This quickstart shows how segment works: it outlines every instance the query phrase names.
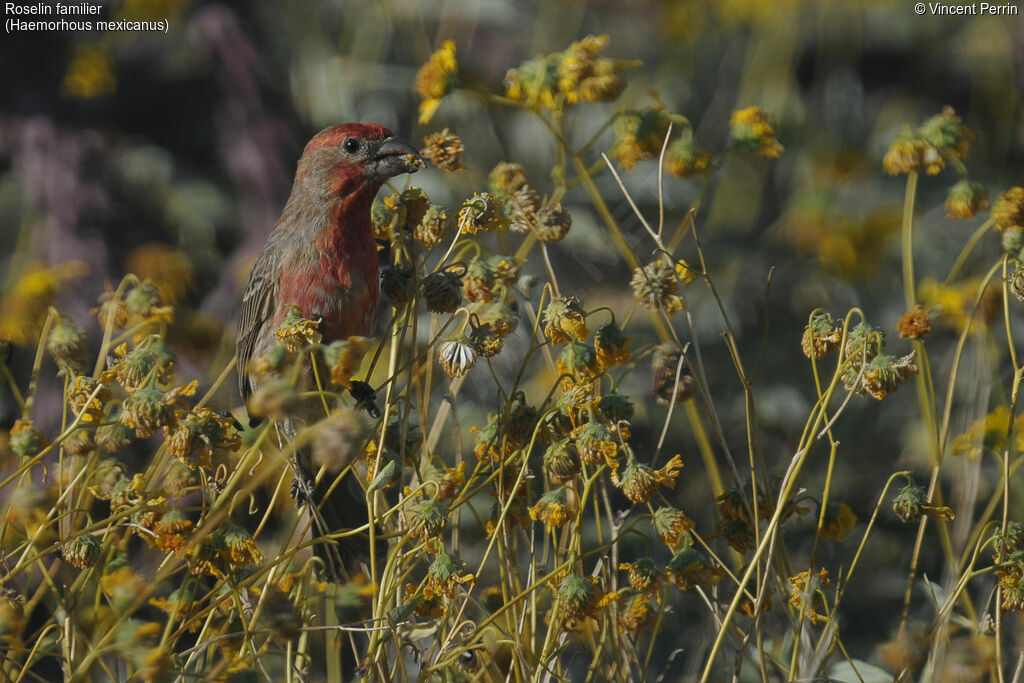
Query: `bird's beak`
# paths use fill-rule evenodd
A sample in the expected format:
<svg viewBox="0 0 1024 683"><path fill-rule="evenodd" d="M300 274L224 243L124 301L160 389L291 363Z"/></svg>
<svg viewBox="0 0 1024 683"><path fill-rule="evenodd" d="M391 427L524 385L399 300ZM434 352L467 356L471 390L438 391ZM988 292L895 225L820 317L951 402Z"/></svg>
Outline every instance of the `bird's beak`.
<svg viewBox="0 0 1024 683"><path fill-rule="evenodd" d="M383 140L378 148L373 160L373 173L377 178L386 179L405 173L413 173L426 165L425 160L419 155L418 151L409 144L399 138L392 136Z"/></svg>

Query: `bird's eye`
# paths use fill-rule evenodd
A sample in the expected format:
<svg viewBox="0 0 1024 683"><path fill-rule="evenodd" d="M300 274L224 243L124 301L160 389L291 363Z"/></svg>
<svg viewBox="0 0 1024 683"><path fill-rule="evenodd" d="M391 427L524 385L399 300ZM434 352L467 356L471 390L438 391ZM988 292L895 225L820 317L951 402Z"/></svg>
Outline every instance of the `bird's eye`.
<svg viewBox="0 0 1024 683"><path fill-rule="evenodd" d="M355 138L349 138L344 141L343 145L345 150L350 153L354 153L358 151L360 146L359 141Z"/></svg>

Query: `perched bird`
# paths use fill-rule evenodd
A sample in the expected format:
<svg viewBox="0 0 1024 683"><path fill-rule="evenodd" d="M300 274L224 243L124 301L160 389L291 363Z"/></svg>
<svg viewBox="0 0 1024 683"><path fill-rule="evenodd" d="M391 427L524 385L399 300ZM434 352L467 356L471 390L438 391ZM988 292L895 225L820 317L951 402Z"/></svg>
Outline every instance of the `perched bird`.
<svg viewBox="0 0 1024 683"><path fill-rule="evenodd" d="M349 123L327 127L308 142L298 163L292 190L282 213L252 267L242 304L237 337L237 363L240 391L244 402L260 387L261 379L246 370L250 359L258 357L280 341L275 333L294 306L305 318L320 320L319 329L325 343L355 335L372 336L376 327L379 292L377 244L372 231L370 207L377 192L390 177L415 172L423 163L414 148L377 124ZM341 483L326 496L330 481L323 481L314 490L309 481L315 473L306 448L298 450L295 487L300 502L309 502L317 536L367 525L366 497L355 482ZM332 579L339 579L354 560L369 553L365 540L338 544L330 540L315 544L314 552L325 561ZM293 438L302 422L312 422L324 416L324 407L311 404L300 409L298 415L279 421L278 430L283 441ZM305 388L313 386L306 370Z"/></svg>

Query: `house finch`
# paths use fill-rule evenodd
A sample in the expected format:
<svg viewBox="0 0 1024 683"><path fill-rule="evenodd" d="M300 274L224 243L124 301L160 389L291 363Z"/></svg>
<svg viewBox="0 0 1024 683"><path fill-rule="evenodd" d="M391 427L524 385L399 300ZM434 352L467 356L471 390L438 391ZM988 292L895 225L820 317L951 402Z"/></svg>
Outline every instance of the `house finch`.
<svg viewBox="0 0 1024 683"><path fill-rule="evenodd" d="M370 216L371 203L384 182L395 175L414 172L423 164L415 149L379 125L350 123L327 127L311 139L300 158L292 190L283 211L253 265L243 300L237 337L237 363L240 390L244 402L264 381L247 370L247 363L281 342L275 333L294 306L307 318L320 321L319 330L326 342L357 335L370 336L375 330L378 308L378 256ZM314 490L309 481L314 470L306 447L297 452L296 490L299 501L309 503L317 536L366 525L368 519L364 491L354 482L341 482L327 495L333 481L327 476ZM365 542L349 540L345 542L323 541L314 545L314 552L325 561L331 577L336 580L350 563L368 550ZM322 403L318 415L312 401L278 423L280 438L293 439L300 425L324 416ZM312 384L308 367L302 381L308 390Z"/></svg>

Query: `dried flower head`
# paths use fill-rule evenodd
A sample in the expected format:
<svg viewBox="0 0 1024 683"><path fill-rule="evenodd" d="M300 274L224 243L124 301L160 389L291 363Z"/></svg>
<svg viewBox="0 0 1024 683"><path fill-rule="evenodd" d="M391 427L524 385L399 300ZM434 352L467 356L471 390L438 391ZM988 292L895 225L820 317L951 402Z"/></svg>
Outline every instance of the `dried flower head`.
<svg viewBox="0 0 1024 683"><path fill-rule="evenodd" d="M409 302L415 293L413 271L411 267L395 264L386 264L380 268L380 292L394 307L399 308Z"/></svg>
<svg viewBox="0 0 1024 683"><path fill-rule="evenodd" d="M305 318L298 306L291 306L288 313L275 333L284 343L287 348L293 353L305 350L306 347L317 345L322 341L322 335L318 330L320 321Z"/></svg>
<svg viewBox="0 0 1024 683"><path fill-rule="evenodd" d="M52 328L47 339L47 350L54 358L58 365L60 375L76 375L83 370L83 361L87 340L86 332L73 322L61 317Z"/></svg>
<svg viewBox="0 0 1024 683"><path fill-rule="evenodd" d="M764 110L756 105L733 111L730 120L730 137L733 142L742 147L750 150L765 158L778 158L784 150L783 146L777 141L774 123L770 115Z"/></svg>
<svg viewBox="0 0 1024 683"><path fill-rule="evenodd" d="M559 584L556 593L556 598L561 607L564 620L573 621L581 619L593 613L597 606L598 597L595 585L597 581L595 577L584 577L576 571L571 571Z"/></svg>
<svg viewBox="0 0 1024 683"><path fill-rule="evenodd" d="M628 580L631 587L637 591L651 597L659 596L662 574L655 562L649 556L638 559L635 563L619 563L619 569L628 572Z"/></svg>
<svg viewBox="0 0 1024 683"><path fill-rule="evenodd" d="M619 632L634 632L651 622L655 618L655 613L648 596L642 593L637 593L626 597L626 603L622 606L619 615Z"/></svg>
<svg viewBox="0 0 1024 683"><path fill-rule="evenodd" d="M421 151L421 155L429 160L436 166L450 172L462 169L461 158L465 150L462 140L447 128L439 132L428 135L424 138L425 146Z"/></svg>
<svg viewBox="0 0 1024 683"><path fill-rule="evenodd" d="M658 403L664 405L669 405L673 403L678 406L690 398L696 387L696 379L678 343L669 341L655 347L652 357L652 368L653 380L652 389Z"/></svg>
<svg viewBox="0 0 1024 683"><path fill-rule="evenodd" d="M505 199L511 198L524 188L528 187L528 181L523 167L520 163L506 162L501 162L493 168L488 177L488 188L492 194Z"/></svg>
<svg viewBox="0 0 1024 683"><path fill-rule="evenodd" d="M410 504L408 518L410 525L410 533L422 540L426 540L439 535L447 526L449 514L447 502L431 498L424 498Z"/></svg>
<svg viewBox="0 0 1024 683"><path fill-rule="evenodd" d="M421 285L421 294L428 311L435 313L452 313L460 306L462 298L462 272L457 273L450 270L435 271L424 278Z"/></svg>
<svg viewBox="0 0 1024 683"><path fill-rule="evenodd" d="M562 206L559 202L545 201L534 216L531 226L538 239L543 242L549 242L560 241L566 237L571 228L572 222L572 217Z"/></svg>
<svg viewBox="0 0 1024 683"><path fill-rule="evenodd" d="M627 466L620 475L613 471L612 480L633 503L649 503L659 491L660 486L674 488L676 478L683 465L680 455L676 455L660 469L656 470L638 461L630 451Z"/></svg>
<svg viewBox="0 0 1024 683"><path fill-rule="evenodd" d="M529 508L530 519L543 522L549 530L561 527L576 516L576 507L568 499L566 486L558 486L541 497L535 505Z"/></svg>
<svg viewBox="0 0 1024 683"><path fill-rule="evenodd" d="M213 468L215 459L224 457L229 453L237 451L241 444L241 439L234 426L233 420L205 407L200 407L192 410L176 421L173 427L165 427L166 437L165 444L169 454L192 468L197 466L208 469Z"/></svg>
<svg viewBox="0 0 1024 683"><path fill-rule="evenodd" d="M993 205L991 213L995 229L1001 231L1005 231L1013 229L1024 231L1024 187L1013 187L999 197Z"/></svg>
<svg viewBox="0 0 1024 683"><path fill-rule="evenodd" d="M917 132L907 132L895 137L883 159L883 169L890 175L906 174L919 172L923 171L930 175L937 174L944 168L945 164L938 150Z"/></svg>
<svg viewBox="0 0 1024 683"><path fill-rule="evenodd" d="M188 409L184 397L194 395L199 383L194 379L190 384L164 391L153 385L140 389L124 401L121 421L124 425L134 430L138 438L145 438L161 427L173 427L179 415Z"/></svg>
<svg viewBox="0 0 1024 683"><path fill-rule="evenodd" d="M685 301L681 295L681 288L693 279L692 273L681 260L673 265L660 258L643 267L635 269L630 283L637 301L650 310L662 309L670 316L679 311L686 310Z"/></svg>
<svg viewBox="0 0 1024 683"><path fill-rule="evenodd" d="M607 464L614 469L617 465L617 458L619 446L613 433L603 424L591 415L591 419L573 431L576 447L582 462L589 465L598 465Z"/></svg>
<svg viewBox="0 0 1024 683"><path fill-rule="evenodd" d="M429 599L434 595L441 595L449 599L454 597L457 586L467 584L471 587L475 582L475 575L465 572L463 563L457 558L442 550L437 556L428 569L424 590L424 595Z"/></svg>
<svg viewBox="0 0 1024 683"><path fill-rule="evenodd" d="M453 224L447 211L443 206L431 204L419 222L413 229L413 237L424 246L428 248L438 245Z"/></svg>
<svg viewBox="0 0 1024 683"><path fill-rule="evenodd" d="M596 57L597 53L604 49L608 40L608 35L591 35L570 45L561 55L557 65L558 88L569 105L579 102L610 102L617 99L626 86L625 69L639 64L639 62L628 62Z"/></svg>
<svg viewBox="0 0 1024 683"><path fill-rule="evenodd" d="M173 372L175 356L160 337L153 337L130 351L127 344L121 344L115 350L115 355L108 359L108 372L130 393L135 392L145 384L151 382L168 382Z"/></svg>
<svg viewBox="0 0 1024 683"><path fill-rule="evenodd" d="M669 123L688 124L685 118L668 113L662 106L634 111L623 112L616 117L614 125L615 140L609 153L628 171L641 161L654 157L659 154L669 129Z"/></svg>
<svg viewBox="0 0 1024 683"><path fill-rule="evenodd" d="M99 560L102 548L98 539L91 534L83 533L66 542L61 549L62 556L66 562L80 569L88 569L96 566Z"/></svg>
<svg viewBox="0 0 1024 683"><path fill-rule="evenodd" d="M842 323L833 320L830 314L824 311L818 311L811 318L803 333L801 345L804 355L810 358L821 359L833 351L838 349L842 336Z"/></svg>
<svg viewBox="0 0 1024 683"><path fill-rule="evenodd" d="M598 365L603 370L629 362L631 356L629 348L631 337L625 335L621 328L614 320L598 328L594 335L594 346L597 356Z"/></svg>
<svg viewBox="0 0 1024 683"><path fill-rule="evenodd" d="M574 338L579 341L585 341L588 334L582 303L574 296L553 298L546 308L544 314L545 323L544 334L554 343L567 342Z"/></svg>
<svg viewBox="0 0 1024 683"><path fill-rule="evenodd" d="M787 580L791 585L789 602L804 616L810 620L813 625L823 621L827 621L828 618L818 613L823 603L822 593L830 584L826 568L822 568L815 574L811 574L809 569Z"/></svg>
<svg viewBox="0 0 1024 683"><path fill-rule="evenodd" d="M913 310L909 311L900 317L897 323L897 328L901 338L918 339L922 338L931 331L931 321L928 313L924 311L920 305L916 305Z"/></svg>
<svg viewBox="0 0 1024 683"><path fill-rule="evenodd" d="M35 427L33 421L23 419L16 422L10 431L9 444L12 451L22 458L28 458L36 455L49 445L49 442L41 431Z"/></svg>
<svg viewBox="0 0 1024 683"><path fill-rule="evenodd" d="M673 507L665 506L658 508L651 517L652 526L659 539L671 549L675 549L688 531L694 528L694 522L681 511Z"/></svg>
<svg viewBox="0 0 1024 683"><path fill-rule="evenodd" d="M111 399L111 392L106 383L107 378L101 376L101 380L97 381L91 377L83 375L77 375L67 393L68 403L76 417L81 417L82 423L93 423L102 421L105 417L103 405Z"/></svg>
<svg viewBox="0 0 1024 683"><path fill-rule="evenodd" d="M433 53L429 59L421 68L417 74L415 85L417 93L421 99L419 110L419 123L423 125L429 122L439 106L442 99L456 88L459 82L455 43L450 40L445 40L440 49Z"/></svg>
<svg viewBox="0 0 1024 683"><path fill-rule="evenodd" d="M438 360L447 375L451 378L462 377L476 362L477 354L472 346L465 340L450 339L441 344L438 353Z"/></svg>
<svg viewBox="0 0 1024 683"><path fill-rule="evenodd" d="M670 561L666 569L666 578L681 590L688 590L695 587L705 588L715 586L726 575L722 568L714 564L701 552L692 546L687 546L676 553Z"/></svg>
<svg viewBox="0 0 1024 683"><path fill-rule="evenodd" d="M687 128L683 136L669 144L665 152L664 163L665 170L673 176L684 178L690 177L704 173L708 170L712 157L711 152L697 146L693 138L691 129Z"/></svg>
<svg viewBox="0 0 1024 683"><path fill-rule="evenodd" d="M906 523L916 523L925 515L945 521L952 521L955 517L951 509L945 506L930 506L925 490L908 479L908 483L899 492L893 502L893 509L900 520Z"/></svg>
<svg viewBox="0 0 1024 683"><path fill-rule="evenodd" d="M550 444L543 455L543 467L553 482L560 484L571 480L580 473L580 461L578 455L568 439L561 439Z"/></svg>
<svg viewBox="0 0 1024 683"><path fill-rule="evenodd" d="M458 223L460 230L473 234L481 231L488 232L504 232L509 226L509 221L502 213L503 202L495 196L486 192L476 194L463 202L458 215Z"/></svg>
<svg viewBox="0 0 1024 683"><path fill-rule="evenodd" d="M182 550L186 546L195 523L185 517L181 510L171 509L164 513L153 527L154 537L154 544L163 552L170 553Z"/></svg>
<svg viewBox="0 0 1024 683"><path fill-rule="evenodd" d="M351 336L346 339L333 342L323 349L323 356L330 373L330 381L337 385L347 387L351 385L351 376L358 371L364 356L372 347L374 341L371 337Z"/></svg>
<svg viewBox="0 0 1024 683"><path fill-rule="evenodd" d="M251 536L242 528L229 522L223 529L220 540L220 558L229 563L234 570L257 566L264 561L264 556Z"/></svg>
<svg viewBox="0 0 1024 683"><path fill-rule="evenodd" d="M844 387L861 395L869 395L878 400L897 390L918 373L918 368L914 361L916 356L916 350L901 358L885 354L880 354L874 357L863 369L863 374L858 376L852 368L843 374Z"/></svg>
<svg viewBox="0 0 1024 683"><path fill-rule="evenodd" d="M599 401L597 406L600 412L612 427L613 432L620 421L627 421L632 420L635 412L635 408L633 402L626 396L613 392L607 392Z"/></svg>
<svg viewBox="0 0 1024 683"><path fill-rule="evenodd" d="M965 178L956 183L949 191L945 204L948 218L955 219L972 218L980 211L988 208L988 190L979 184L971 182Z"/></svg>

